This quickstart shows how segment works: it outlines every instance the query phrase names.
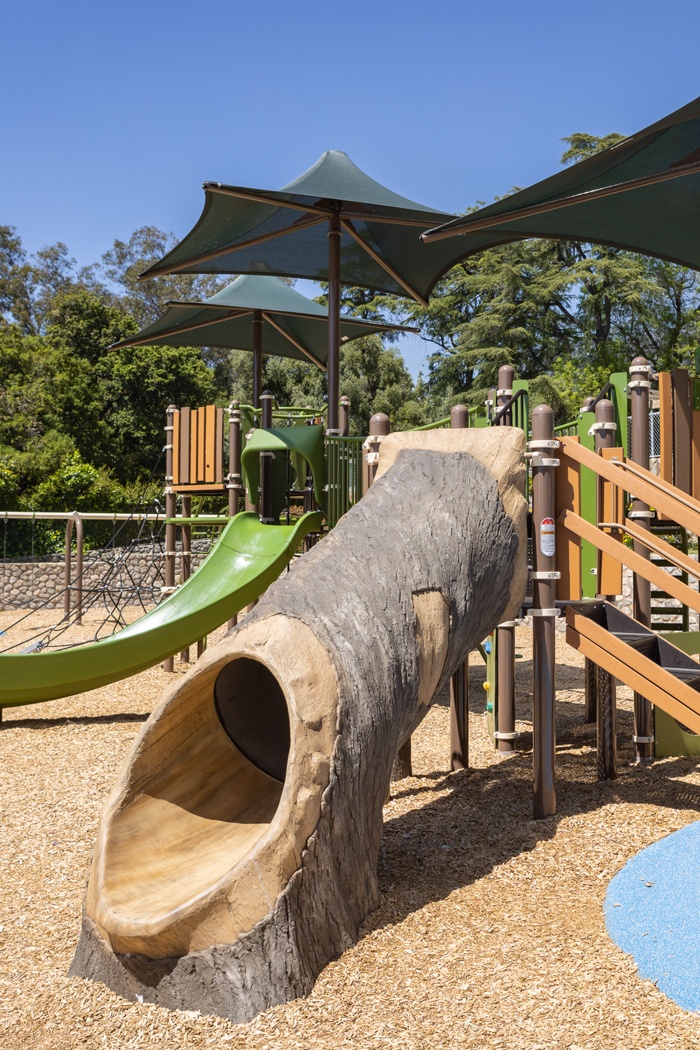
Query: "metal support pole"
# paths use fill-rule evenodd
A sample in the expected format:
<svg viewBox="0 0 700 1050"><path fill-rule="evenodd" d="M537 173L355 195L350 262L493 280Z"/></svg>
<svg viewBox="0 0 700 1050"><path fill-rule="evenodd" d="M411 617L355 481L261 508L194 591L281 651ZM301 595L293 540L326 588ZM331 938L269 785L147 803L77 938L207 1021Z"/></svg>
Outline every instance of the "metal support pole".
<svg viewBox="0 0 700 1050"><path fill-rule="evenodd" d="M238 513L242 486L241 467L241 431L240 412L238 407L239 403L234 400L229 404L229 459L227 484L228 496L228 509L229 517L233 517ZM229 630L237 624L237 616L235 615L226 622Z"/></svg>
<svg viewBox="0 0 700 1050"><path fill-rule="evenodd" d="M649 436L651 367L646 358L637 355L631 363L628 389L631 405L631 446L629 459L649 470L650 441ZM654 743L653 706L644 696L634 692L634 731L635 757L638 764L648 763L653 759ZM646 627L651 627L651 584L636 572L633 576L633 617ZM629 516L638 527L649 530L653 513L644 501L633 498ZM634 552L646 559L650 560L650 551L644 544L634 541Z"/></svg>
<svg viewBox="0 0 700 1050"><path fill-rule="evenodd" d="M455 770L469 768L469 712L468 708L469 696L469 654L453 673L450 683L450 769ZM452 408L450 415L450 429L464 429L468 427L468 409L463 405L457 405Z"/></svg>
<svg viewBox="0 0 700 1050"><path fill-rule="evenodd" d="M260 402L262 386L262 368L263 354L262 350L263 334L263 324L262 311L255 310L253 314L253 320L252 325L253 333L253 406L256 410L260 408Z"/></svg>
<svg viewBox="0 0 700 1050"><path fill-rule="evenodd" d="M264 523L273 524L272 510L271 473L271 461L274 457L274 453L262 451L260 455L260 520ZM272 410L274 395L267 389L260 395L261 407L261 424L263 429L270 429L272 425Z"/></svg>
<svg viewBox="0 0 700 1050"><path fill-rule="evenodd" d="M173 482L173 438L174 414L177 410L177 406L170 404L166 410L165 475L165 510L166 518L170 523L166 523L165 532L165 546L164 583L163 594L166 596L174 592L175 588L176 532L176 526L173 520L176 515L176 495L172 488ZM171 673L175 670L173 657L168 657L162 664L163 670Z"/></svg>
<svg viewBox="0 0 700 1050"><path fill-rule="evenodd" d="M350 399L346 396L341 396L340 402L339 436L348 438L349 434L350 409L351 405Z"/></svg>
<svg viewBox="0 0 700 1050"><path fill-rule="evenodd" d="M511 621L498 626L496 654L497 668L497 723L496 736L498 751L505 754L514 752L516 735L515 726L515 622Z"/></svg>
<svg viewBox="0 0 700 1050"><path fill-rule="evenodd" d="M191 576L191 536L192 532L190 524L183 524L181 527L181 582L184 583ZM182 518L190 518L192 511L192 501L191 496L182 495ZM190 657L190 650L188 646L180 651L180 661L183 663L189 663Z"/></svg>
<svg viewBox="0 0 700 1050"><path fill-rule="evenodd" d="M369 435L367 440L364 460L365 468L365 475L363 479L363 491L367 492L374 479L377 469L380 443L382 438L390 433L391 427L389 416L384 413L377 413L370 418L369 427Z"/></svg>
<svg viewBox="0 0 700 1050"><path fill-rule="evenodd" d="M329 241L328 280L329 278L327 384L327 428L329 433L337 434L339 430L339 358L340 336L340 281L341 229L339 211L329 217L328 237Z"/></svg>
<svg viewBox="0 0 700 1050"><path fill-rule="evenodd" d="M513 391L513 384L515 376L515 371L513 367L509 365L504 365L499 368L498 379L498 388L496 392L496 404L497 408L502 407L512 397ZM504 417L499 421L499 425L512 426L512 409L509 409L504 415Z"/></svg>
<svg viewBox="0 0 700 1050"><path fill-rule="evenodd" d="M533 628L533 756L534 772L533 815L536 820L556 813L556 783L555 760L556 738L555 711L555 625L556 611L555 473L556 461L550 452L554 447L554 417L552 408L540 404L532 412L532 452L533 545L532 604Z"/></svg>
<svg viewBox="0 0 700 1050"><path fill-rule="evenodd" d="M75 594L74 606L77 612L76 623L82 624L82 599L83 556L84 540L83 523L79 512L73 512L66 524L64 566L64 620L70 616L71 602L71 594ZM74 588L71 581L72 573L72 543L74 527L76 538L76 582Z"/></svg>
<svg viewBox="0 0 700 1050"><path fill-rule="evenodd" d="M614 779L616 775L616 684L614 677L598 666L596 673L597 727L597 774L599 780ZM595 450L599 455L602 449L616 447L615 407L609 399L602 399L597 404L595 410ZM597 504L596 519L599 523L603 519L603 478L597 477ZM600 587L600 576L601 556L599 552L598 557L598 578ZM600 597L607 598L611 596L601 594Z"/></svg>

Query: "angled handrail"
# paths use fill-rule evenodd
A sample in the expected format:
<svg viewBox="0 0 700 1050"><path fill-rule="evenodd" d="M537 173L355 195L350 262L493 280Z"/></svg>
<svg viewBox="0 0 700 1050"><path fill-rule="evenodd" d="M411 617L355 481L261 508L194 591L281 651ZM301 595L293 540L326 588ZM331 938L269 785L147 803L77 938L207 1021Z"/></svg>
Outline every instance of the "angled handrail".
<svg viewBox="0 0 700 1050"><path fill-rule="evenodd" d="M599 476L626 490L635 497L642 500L695 535L700 535L700 504L668 483L663 481L637 465L617 459L607 460L567 437L560 437L562 449L568 457L591 470Z"/></svg>
<svg viewBox="0 0 700 1050"><path fill-rule="evenodd" d="M700 564L694 559L673 547L665 541L636 525L626 518L624 524L615 522L599 522L599 529L614 529L623 531L655 553L666 559L676 567L700 580Z"/></svg>
<svg viewBox="0 0 700 1050"><path fill-rule="evenodd" d="M700 594L679 580L632 550L624 546L620 540L615 539L570 510L563 510L559 517L559 522L572 533L589 542L602 552L622 564L627 566L642 577L696 611L700 613Z"/></svg>

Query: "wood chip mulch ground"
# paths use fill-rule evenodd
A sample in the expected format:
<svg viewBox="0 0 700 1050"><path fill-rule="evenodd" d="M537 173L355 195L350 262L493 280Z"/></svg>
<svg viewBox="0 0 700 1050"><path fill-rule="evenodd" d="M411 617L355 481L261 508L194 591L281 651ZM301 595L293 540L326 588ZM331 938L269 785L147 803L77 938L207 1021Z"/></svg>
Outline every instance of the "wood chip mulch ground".
<svg viewBox="0 0 700 1050"><path fill-rule="evenodd" d="M124 682L78 697L6 711L0 735L0 1046L5 1050L90 1048L162 1050L316 1048L530 1048L534 1050L641 1050L700 1047L700 1018L677 1007L636 974L634 963L608 939L601 910L608 881L639 849L699 818L700 768L696 759L668 759L641 770L632 766L630 694L619 689L619 779L601 785L595 782L595 727L583 723L582 661L558 635L558 812L555 818L533 822L531 787L531 661L529 629L518 632L518 752L500 760L485 734L483 664L476 653L471 659L471 769L452 774L448 770L448 709L444 699L434 706L413 739L414 776L395 784L385 812L385 831L380 860L381 904L363 925L359 943L322 973L310 997L275 1008L240 1027L221 1019L125 1002L101 985L65 977L79 931L82 899L99 812L120 766L157 696L174 680L157 667ZM0 613L0 629L14 618Z"/></svg>

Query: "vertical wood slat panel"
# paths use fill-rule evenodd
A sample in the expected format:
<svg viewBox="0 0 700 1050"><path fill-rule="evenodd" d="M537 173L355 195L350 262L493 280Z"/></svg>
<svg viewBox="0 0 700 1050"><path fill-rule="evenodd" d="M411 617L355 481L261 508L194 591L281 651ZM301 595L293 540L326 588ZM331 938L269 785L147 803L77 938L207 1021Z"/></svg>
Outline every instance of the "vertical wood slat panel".
<svg viewBox="0 0 700 1050"><path fill-rule="evenodd" d="M189 455L190 463L189 484L194 484L198 481L197 466L197 449L199 437L199 417L198 410L191 410L190 417L190 457Z"/></svg>
<svg viewBox="0 0 700 1050"><path fill-rule="evenodd" d="M190 462L191 412L190 408L182 408L180 412L179 457L180 461L179 470L179 484L188 484L190 477Z"/></svg>
<svg viewBox="0 0 700 1050"><path fill-rule="evenodd" d="M674 483L681 491L690 494L692 490L691 469L691 422L690 381L688 372L684 369L673 369L671 375L673 398L673 435Z"/></svg>
<svg viewBox="0 0 700 1050"><path fill-rule="evenodd" d="M180 411L176 410L173 414L173 428L172 432L169 436L169 441L172 445L172 484L177 486L180 482L180 461L179 457L180 453Z"/></svg>
<svg viewBox="0 0 700 1050"><path fill-rule="evenodd" d="M600 553L599 568L598 593L612 596L622 594L622 564L605 553ZM603 503L601 520L605 522L613 522L622 523L624 519L624 494L622 488L604 480L602 484ZM608 460L615 459L624 460L624 450L620 448L601 449L602 458ZM621 542L623 534L619 531L612 531L613 538Z"/></svg>
<svg viewBox="0 0 700 1050"><path fill-rule="evenodd" d="M195 480L199 483L204 483L205 479L205 439L206 411L204 407L197 408L197 432L196 455L196 473Z"/></svg>
<svg viewBox="0 0 700 1050"><path fill-rule="evenodd" d="M661 479L673 485L673 403L671 379L671 373L663 372L658 375L660 410L660 475Z"/></svg>
<svg viewBox="0 0 700 1050"><path fill-rule="evenodd" d="M224 480L223 459L224 411L222 407L216 410L215 454L215 476L214 480L216 483L223 484Z"/></svg>
<svg viewBox="0 0 700 1050"><path fill-rule="evenodd" d="M557 588L557 596L563 600L580 600L582 596L581 567L581 540L559 523L559 516L564 509L569 509L580 516L580 467L561 450L558 454L561 463L556 472L556 508L557 570L561 573ZM569 439L577 441L578 437Z"/></svg>
<svg viewBox="0 0 700 1050"><path fill-rule="evenodd" d="M207 405L204 410L205 419L204 438L204 479L205 483L210 484L214 483L216 479L216 409L214 405Z"/></svg>

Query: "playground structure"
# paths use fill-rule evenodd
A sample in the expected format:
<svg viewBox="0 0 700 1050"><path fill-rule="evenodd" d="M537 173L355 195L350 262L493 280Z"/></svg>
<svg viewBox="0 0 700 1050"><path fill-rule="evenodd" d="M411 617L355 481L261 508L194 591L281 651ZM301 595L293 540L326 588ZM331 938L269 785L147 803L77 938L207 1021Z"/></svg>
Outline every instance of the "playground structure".
<svg viewBox="0 0 700 1050"><path fill-rule="evenodd" d="M521 607L525 579L524 532L506 513L505 546L489 544L490 517L482 537L468 529L469 546L453 526L445 553L410 530L411 516L403 489L427 477L439 493L426 511L428 517L466 494L451 492L446 469L424 453L440 451L456 475L465 465L440 448L440 434L424 436L428 448L409 442L388 470L392 444L382 441L377 483L287 580L278 581L245 623L189 673L180 690L162 702L143 732L105 813L88 894L82 934L72 971L103 979L124 994L180 1006L194 1004L240 1019L308 989L322 966L352 940L373 899L378 817L393 761L445 675L452 678L453 767L467 764L465 657L483 629L496 629L489 653L498 683L492 702L497 745L504 751L515 746L507 679L512 678L512 619ZM598 725L598 772L601 779L615 776L614 675L635 688L635 740L639 762L651 757L651 703L691 729L700 729L697 664L651 632L651 587L700 612L697 592L653 562L654 556L697 578L694 560L651 532L650 522L699 534L700 506L694 487L693 455L679 447L658 479L648 470L634 409L649 388L649 365L637 360L632 381L633 437L629 446L614 383L593 402L594 451L574 435L555 431L551 409L539 405L531 415L532 523L531 602L534 684L534 816L546 817L556 812L554 628L565 606L568 642L587 656L588 708L596 707ZM363 551L352 535L355 521L380 554L402 558L390 581L407 583L410 601L400 592L384 646L377 646L366 621L373 608L366 579L354 590L346 585L348 548L356 580ZM457 436L474 461L495 444L506 449L519 429L527 432L526 394L510 376L499 380L486 421L507 432ZM296 446L270 430L269 419L249 448L261 468L261 483L246 486L265 528L279 528L270 456ZM338 299L341 235L356 232L340 207L303 222L303 228L328 220L331 299ZM670 377L672 422L662 420L662 444L694 430L689 398L693 383ZM635 570L634 620L626 618L606 600L620 594L623 564ZM518 492L516 457L474 490L488 497L496 482L500 523L507 475ZM338 436L337 339L333 363L329 345L329 436ZM349 828L358 831L347 873L340 848ZM175 249L161 273L187 268L191 260ZM163 863L140 858L159 831ZM201 840L206 846L183 873L177 861ZM465 590L477 603L461 618L452 614ZM210 193L241 197L240 189L216 185ZM467 505L446 516L464 522L472 508ZM275 728L261 727L260 700ZM351 600L349 613L335 597L335 587ZM384 563L374 583L384 600ZM221 244L193 261L227 253ZM165 811L177 814L171 828L162 819ZM168 480L174 482L174 436ZM134 873L145 892L134 898ZM348 490L341 467L337 489ZM168 525L178 526L171 502ZM627 516L625 492L635 501Z"/></svg>

